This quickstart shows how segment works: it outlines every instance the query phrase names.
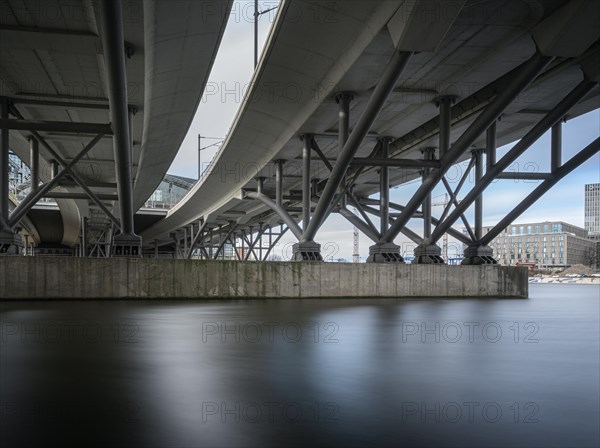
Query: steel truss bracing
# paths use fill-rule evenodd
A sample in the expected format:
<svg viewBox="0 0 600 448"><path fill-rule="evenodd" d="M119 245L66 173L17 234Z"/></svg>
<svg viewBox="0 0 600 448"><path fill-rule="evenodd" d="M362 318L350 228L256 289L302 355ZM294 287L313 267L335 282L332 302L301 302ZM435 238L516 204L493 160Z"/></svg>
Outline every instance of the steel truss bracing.
<svg viewBox="0 0 600 448"><path fill-rule="evenodd" d="M231 220L228 224L214 228L209 228L205 223L199 224L197 232L190 227L190 233L187 228L180 229L172 234L172 243L175 249L167 251L173 253L175 258L202 259L206 260L229 259L236 259L240 261L265 261L272 257L274 249L279 245L281 239L290 229L281 224L276 227L260 222L257 227L251 226L246 229L239 229L240 226ZM148 256L159 257L162 252L159 248L161 243L155 242L153 254L148 252ZM278 254L274 259L283 259Z"/></svg>
<svg viewBox="0 0 600 448"><path fill-rule="evenodd" d="M450 132L453 124L455 96L442 96L435 100L438 110L439 147L422 147L422 160L395 158L390 153L391 137L378 137L370 157L354 157L410 57L411 53L395 52L369 102L353 131L349 133L350 104L355 95L344 91L336 96L339 107L338 157L330 160L322 151L317 140L333 136L316 133L301 134L302 196L284 196L283 184L285 160L275 160L275 199L270 198L263 190L264 179L257 179L257 191L244 191L244 197L262 202L280 218L299 241L294 247L294 260L321 261L319 244L314 242L315 233L332 212L337 212L374 242L367 262L403 262L399 247L393 241L401 232L416 244L415 263L444 263L438 242L446 233L466 245L464 264L497 264L488 245L492 238L558 181L598 151L597 140L562 166L561 119L596 86L596 82L585 79L549 112L499 161L496 155L496 134L497 120L512 103L543 71L553 59L538 52L499 81L502 88L489 98L463 133L450 145ZM514 178L544 181L527 198L487 234L483 235L483 193L493 180ZM508 173L503 171L543 134L552 129L551 168L550 173ZM390 170L401 168L420 171L421 185L405 205L391 203L389 198ZM352 190L365 170L374 168L379 172L379 200L357 197ZM432 216L431 192L440 182L446 190L448 199L439 219ZM451 166L466 158L469 163L454 190L445 175ZM311 167L312 160L320 161L329 173L323 181L316 178ZM405 227L413 218L423 219L423 237ZM473 176L475 185L461 200L461 192L469 176ZM242 233L241 243L247 245L248 255L253 252L255 242ZM473 149L473 143L485 134L485 147ZM464 212L474 206L474 223L470 224ZM467 233L456 230L452 227L460 219ZM379 217L379 227L375 226L368 215ZM349 210L347 205L352 205L357 213ZM390 214L392 209L399 213Z"/></svg>
<svg viewBox="0 0 600 448"><path fill-rule="evenodd" d="M110 229L101 231L105 238L105 242L91 242L90 235L97 236L95 230L89 233L87 227L88 217L82 217L80 221L80 243L77 250L80 256L119 255L124 256L141 255L141 238L134 234L132 188L132 147L131 116L136 110L127 104L127 84L125 68L125 50L121 1L103 0L101 4L101 18L103 53L107 76L108 104L95 102L46 100L16 96L1 98L0 128L2 132L2 157L8 149L9 130L28 131L30 146L31 187L29 193L12 212L8 213L7 196L0 186L0 252L17 252L20 239L14 235L14 229L30 210L41 198L70 199L88 199L105 214L110 221ZM92 192L93 185L84 181L74 168L105 136L113 136L118 195ZM21 104L48 107L109 110L111 123L94 123L28 120L17 107ZM40 134L48 132L74 134L91 134L96 136L73 158L68 161ZM42 157L40 146L44 149L44 158L51 168L50 178L40 184L39 164ZM118 200L120 209L119 218L114 215L104 203ZM69 181L80 188L82 192L52 191L57 187L68 186ZM5 185L3 168L0 172L0 185ZM15 243L4 244L8 235ZM99 187L113 187L107 184Z"/></svg>

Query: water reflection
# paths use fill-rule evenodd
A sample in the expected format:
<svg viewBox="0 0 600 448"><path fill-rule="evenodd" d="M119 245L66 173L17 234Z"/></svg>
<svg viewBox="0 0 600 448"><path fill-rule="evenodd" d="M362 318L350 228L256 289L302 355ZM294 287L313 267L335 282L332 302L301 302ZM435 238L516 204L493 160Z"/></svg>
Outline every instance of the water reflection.
<svg viewBox="0 0 600 448"><path fill-rule="evenodd" d="M600 287L577 285L532 285L530 300L285 300L202 302L18 302L1 304L0 387L1 446L77 445L82 446L304 446L315 443L326 446L556 446L599 446L600 390L599 304Z"/></svg>

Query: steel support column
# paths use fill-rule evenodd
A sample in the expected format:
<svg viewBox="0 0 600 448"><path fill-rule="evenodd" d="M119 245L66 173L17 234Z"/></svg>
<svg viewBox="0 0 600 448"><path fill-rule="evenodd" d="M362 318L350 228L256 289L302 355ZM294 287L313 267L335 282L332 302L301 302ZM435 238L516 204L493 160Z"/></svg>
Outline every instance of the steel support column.
<svg viewBox="0 0 600 448"><path fill-rule="evenodd" d="M283 168L284 160L276 160L275 163L276 190L276 206L283 209Z"/></svg>
<svg viewBox="0 0 600 448"><path fill-rule="evenodd" d="M313 134L304 134L302 138L303 142L302 157L303 161L302 170L302 212L303 234L299 239L299 243L293 244L293 260L298 261L322 261L320 253L320 245L312 241L304 241L304 237L310 225L311 217L311 154ZM290 223L286 222L291 231L295 233L294 226L290 226Z"/></svg>
<svg viewBox="0 0 600 448"><path fill-rule="evenodd" d="M9 129L4 127L0 129L0 213L0 225L3 225L1 230L7 232L12 230L8 227L9 217ZM4 119L8 119L8 104L6 98L0 98L0 116Z"/></svg>
<svg viewBox="0 0 600 448"><path fill-rule="evenodd" d="M303 210L302 214L303 228L305 233L309 225L311 213L311 145L312 135L306 133L303 137L302 159L303 163L302 168L302 206Z"/></svg>
<svg viewBox="0 0 600 448"><path fill-rule="evenodd" d="M591 91L596 85L595 81L583 80L580 84L573 89L563 100L528 132L520 139L518 143L495 164L463 199L460 203L438 227L433 231L431 239L436 242L441 236L475 200L481 191L483 191L501 173L520 156L549 129L561 119L568 111Z"/></svg>
<svg viewBox="0 0 600 448"><path fill-rule="evenodd" d="M304 233L303 241L313 241L316 234L326 218L327 212L346 174L348 167L389 96L392 92L398 81L412 54L411 52L404 52L396 49L393 54L379 82L369 100L364 111L345 144L339 155L316 208L312 220Z"/></svg>
<svg viewBox="0 0 600 448"><path fill-rule="evenodd" d="M566 163L560 167L552 174L552 178L546 180L536 188L497 224L487 233L477 242L481 245L487 245L509 225L532 205L557 183L567 175L599 152L600 152L600 136L592 142Z"/></svg>
<svg viewBox="0 0 600 448"><path fill-rule="evenodd" d="M81 256L83 257L87 257L88 234L88 218L84 216L81 220L81 232L82 230L81 239Z"/></svg>
<svg viewBox="0 0 600 448"><path fill-rule="evenodd" d="M67 164L64 166L63 170L58 173L54 173L55 169L58 170L58 164L54 161L51 162L52 172L52 179L27 195L13 211L10 216L9 225L16 226L22 217L43 197L53 188L55 187L63 176L68 173L72 173L72 168L102 139L102 135L98 135L88 143L80 153ZM109 212L108 217L112 216ZM88 191L85 193L89 195Z"/></svg>
<svg viewBox="0 0 600 448"><path fill-rule="evenodd" d="M496 151L497 147L496 138L497 134L496 131L497 123L495 120L490 127L486 131L486 172L490 171L496 162Z"/></svg>
<svg viewBox="0 0 600 448"><path fill-rule="evenodd" d="M141 237L134 234L133 186L132 173L132 162L128 107L127 102L127 86L125 62L123 28L122 7L121 0L102 0L101 7L102 29L102 40L107 77L108 93L111 121L114 133L113 139L119 195L119 200L121 224L121 234L115 237L115 243L114 254L125 256L141 256Z"/></svg>
<svg viewBox="0 0 600 448"><path fill-rule="evenodd" d="M190 244L189 251L186 255L186 259L190 259L193 253L195 245L196 245L198 240L201 236L205 229L208 223L206 219L200 224L199 222L199 228Z"/></svg>
<svg viewBox="0 0 600 448"><path fill-rule="evenodd" d="M552 128L551 133L551 173L555 172L561 166L562 162L562 122L558 121Z"/></svg>
<svg viewBox="0 0 600 448"><path fill-rule="evenodd" d="M442 96L436 100L436 104L439 108L439 157L440 159L447 153L450 148L451 111L452 104L455 102L455 97L451 96Z"/></svg>
<svg viewBox="0 0 600 448"><path fill-rule="evenodd" d="M381 215L380 220L380 234L383 235L387 231L389 222L389 167L383 165L380 169L380 211ZM386 137L381 139L381 157L386 160L389 156L389 147L390 139Z"/></svg>
<svg viewBox="0 0 600 448"><path fill-rule="evenodd" d="M21 239L18 234L9 223L9 143L9 130L7 126L0 129L0 255L15 255L19 254L22 244ZM0 116L4 122L8 120L8 103L6 98L0 98Z"/></svg>
<svg viewBox="0 0 600 448"><path fill-rule="evenodd" d="M424 242L418 245L414 251L415 259L414 264L443 264L444 260L441 256L441 248L435 244L428 244L428 239L430 238L432 230L432 194L430 190L425 197L421 207L423 219L423 228ZM435 157L435 148L431 147L422 148L423 160L433 160ZM431 170L425 167L422 171L422 182L425 183L430 176ZM449 129L447 129L448 137L449 139ZM449 127L449 122L444 124ZM446 110L444 113L448 113Z"/></svg>
<svg viewBox="0 0 600 448"><path fill-rule="evenodd" d="M475 141L498 117L553 59L536 52L530 59L522 64L516 72L512 82L507 85L481 113L440 160L442 169L433 172L415 193L406 205L406 209L391 227L383 238L384 242L391 242L395 238L417 210L427 196L451 166L455 164L461 156ZM445 229L440 225L432 235L440 236L444 233ZM432 242L437 241L433 237Z"/></svg>
<svg viewBox="0 0 600 448"><path fill-rule="evenodd" d="M30 178L31 192L37 191L39 184L39 141L33 136L29 136L30 152Z"/></svg>
<svg viewBox="0 0 600 448"><path fill-rule="evenodd" d="M477 240L481 239L483 231L483 192L481 192L475 200L474 221L474 228L475 237ZM483 176L483 149L476 149L472 151L473 157L475 161L475 183L479 182Z"/></svg>

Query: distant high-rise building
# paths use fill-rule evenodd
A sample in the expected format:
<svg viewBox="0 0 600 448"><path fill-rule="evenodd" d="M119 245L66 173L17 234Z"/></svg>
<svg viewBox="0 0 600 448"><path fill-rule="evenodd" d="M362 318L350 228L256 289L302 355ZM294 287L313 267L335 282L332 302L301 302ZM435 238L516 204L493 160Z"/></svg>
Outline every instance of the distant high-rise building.
<svg viewBox="0 0 600 448"><path fill-rule="evenodd" d="M585 185L585 228L588 232L590 238L595 239L600 239L600 183L596 183L594 184L589 184Z"/></svg>

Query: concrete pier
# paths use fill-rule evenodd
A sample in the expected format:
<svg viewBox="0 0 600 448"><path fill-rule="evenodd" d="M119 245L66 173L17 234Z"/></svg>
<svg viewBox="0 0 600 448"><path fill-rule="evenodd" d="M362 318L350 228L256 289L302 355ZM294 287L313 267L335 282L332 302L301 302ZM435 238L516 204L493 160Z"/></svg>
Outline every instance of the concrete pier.
<svg viewBox="0 0 600 448"><path fill-rule="evenodd" d="M527 268L492 266L407 265L401 264L350 264L326 263L165 260L133 258L112 258L30 257L0 256L0 299L202 299L225 298L314 298L390 297L395 298L426 297L452 298L483 297L528 297Z"/></svg>

